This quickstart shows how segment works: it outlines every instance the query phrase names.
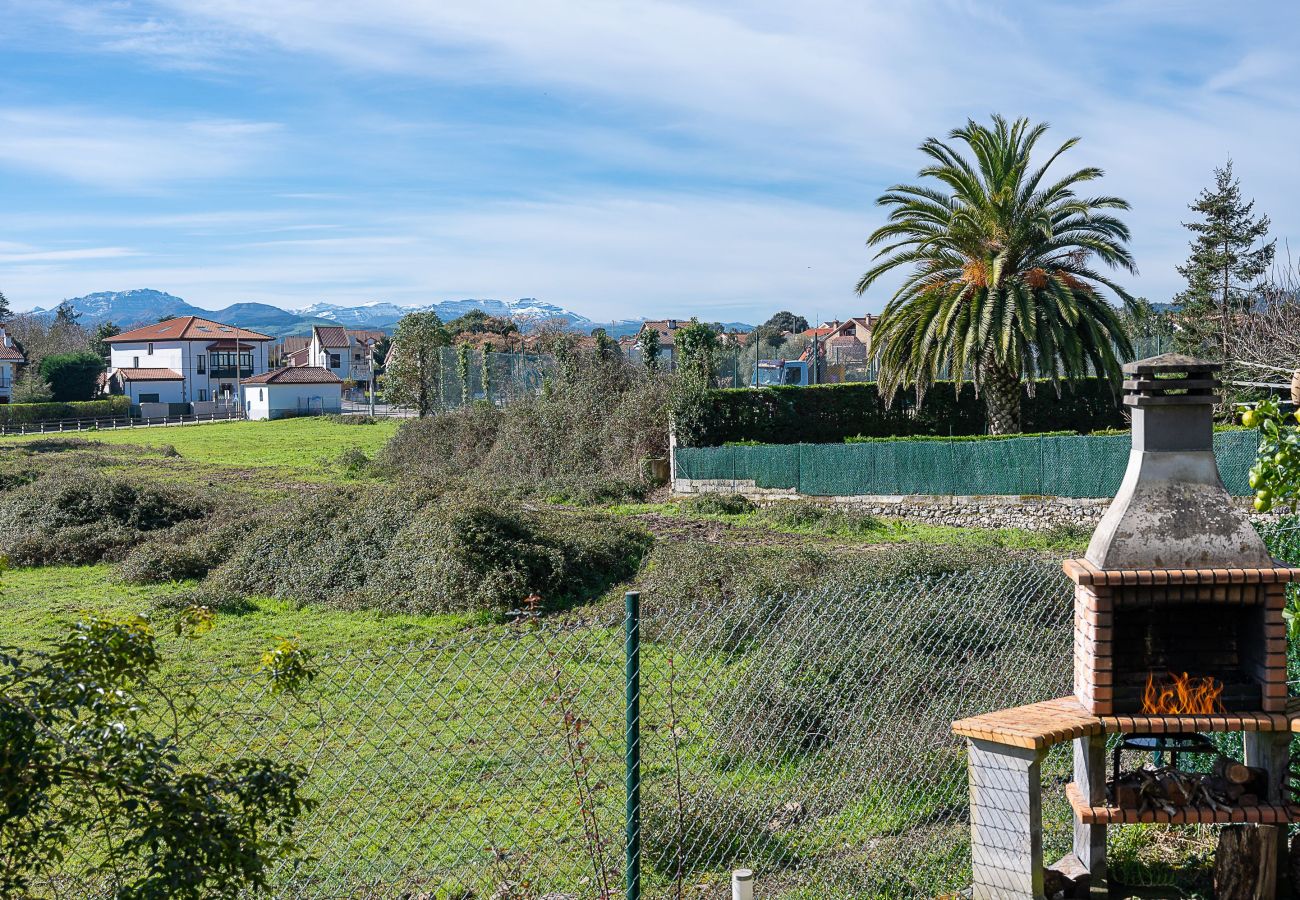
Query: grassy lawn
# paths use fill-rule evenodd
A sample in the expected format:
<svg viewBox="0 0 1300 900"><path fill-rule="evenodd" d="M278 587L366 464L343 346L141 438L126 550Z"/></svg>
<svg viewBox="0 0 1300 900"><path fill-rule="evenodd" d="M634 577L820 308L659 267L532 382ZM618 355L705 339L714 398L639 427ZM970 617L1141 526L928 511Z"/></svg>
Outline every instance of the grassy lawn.
<svg viewBox="0 0 1300 900"><path fill-rule="evenodd" d="M336 461L343 450L358 449L370 456L379 451L400 425L399 420L382 420L370 425L342 424L324 418L308 417L265 422L233 421L180 426L81 432L64 435L114 446L142 447L159 454L172 447L179 456L158 456L172 468L195 475L202 471L217 475L223 470L269 470L265 475L304 481L328 481L340 479ZM0 436L0 447L58 438L53 435Z"/></svg>
<svg viewBox="0 0 1300 900"><path fill-rule="evenodd" d="M463 629L475 622L475 616L460 614L428 616L385 614L370 610L348 611L308 607L266 598L252 598L247 611L217 614L217 627L198 638L177 638L166 626L174 614L161 604L194 586L190 583L136 586L120 582L110 564L91 566L57 566L11 570L0 577L0 631L5 645L25 647L41 646L65 631L66 626L91 613L116 616L143 615L158 624L161 648L170 673L202 676L218 671L254 671L262 650L283 637L296 637L316 654L340 654L352 651L381 649L428 641Z"/></svg>

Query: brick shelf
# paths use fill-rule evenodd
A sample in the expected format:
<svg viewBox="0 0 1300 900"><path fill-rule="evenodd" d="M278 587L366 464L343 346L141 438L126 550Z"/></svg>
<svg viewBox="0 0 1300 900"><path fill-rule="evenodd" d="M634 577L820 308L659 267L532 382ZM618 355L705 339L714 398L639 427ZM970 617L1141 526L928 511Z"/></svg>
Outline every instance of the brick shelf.
<svg viewBox="0 0 1300 900"><path fill-rule="evenodd" d="M1203 806L1177 808L1173 815L1157 809L1144 811L1106 806L1088 806L1074 782L1066 785L1066 794L1077 820L1086 825L1136 824L1142 823L1179 824L1221 824L1238 823L1261 824L1286 824L1300 821L1300 806L1264 804L1221 811Z"/></svg>
<svg viewBox="0 0 1300 900"><path fill-rule="evenodd" d="M1063 567L1067 575L1078 585L1118 587L1122 586L1197 585L1226 585L1287 583L1300 580L1300 569L1277 562L1273 567L1253 568L1164 569L1127 569L1101 570L1085 559L1075 558L1064 561Z"/></svg>
<svg viewBox="0 0 1300 900"><path fill-rule="evenodd" d="M953 723L952 730L958 735L1026 749L1041 750L1073 739L1090 735L1115 733L1150 734L1187 732L1300 731L1300 699L1290 699L1285 713L1240 713L1205 716L1152 716L1130 715L1095 716L1087 712L1075 697L1064 697L963 719Z"/></svg>

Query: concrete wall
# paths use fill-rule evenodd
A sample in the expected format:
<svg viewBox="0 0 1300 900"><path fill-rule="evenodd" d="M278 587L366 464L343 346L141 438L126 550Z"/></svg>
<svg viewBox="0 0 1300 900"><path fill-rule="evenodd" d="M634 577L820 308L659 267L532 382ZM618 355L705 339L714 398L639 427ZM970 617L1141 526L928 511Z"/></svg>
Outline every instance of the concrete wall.
<svg viewBox="0 0 1300 900"><path fill-rule="evenodd" d="M246 417L253 420L264 420L311 414L336 414L341 412L341 384L289 384L285 385L243 385L244 410Z"/></svg>

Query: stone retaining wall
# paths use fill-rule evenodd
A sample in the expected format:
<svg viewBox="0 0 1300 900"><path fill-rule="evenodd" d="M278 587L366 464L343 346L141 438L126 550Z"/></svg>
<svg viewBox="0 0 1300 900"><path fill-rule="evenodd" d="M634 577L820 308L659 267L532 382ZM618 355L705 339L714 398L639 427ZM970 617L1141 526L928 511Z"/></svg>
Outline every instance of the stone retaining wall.
<svg viewBox="0 0 1300 900"><path fill-rule="evenodd" d="M948 526L1040 530L1059 527L1095 528L1112 499L1078 499L1032 496L1005 496L889 495L818 497L804 496L788 490L758 488L753 481L684 479L673 481L673 493L678 498L707 493L740 494L760 506L795 500L815 502L886 518ZM1250 498L1232 498L1249 509Z"/></svg>

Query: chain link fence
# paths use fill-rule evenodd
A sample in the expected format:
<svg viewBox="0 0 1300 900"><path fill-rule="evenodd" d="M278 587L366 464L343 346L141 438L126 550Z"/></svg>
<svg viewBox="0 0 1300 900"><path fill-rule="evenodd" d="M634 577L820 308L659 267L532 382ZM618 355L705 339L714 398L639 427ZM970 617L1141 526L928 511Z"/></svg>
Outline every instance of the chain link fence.
<svg viewBox="0 0 1300 900"><path fill-rule="evenodd" d="M632 659L639 664L639 828L625 819L626 620L621 610L588 611L584 618L522 616L512 625L479 627L415 647L317 657L319 674L298 697L273 696L264 680L243 674L185 684L193 702L181 735L197 762L258 753L308 767L310 794L320 800L299 828L308 857L280 865L271 878L275 896L291 898L427 898L431 900L609 900L623 898L627 839L640 848L640 897L726 898L731 869L754 868L757 898L934 898L969 886L969 827L964 744L948 728L958 718L1070 693L1072 588L1056 560L1025 556L946 575L876 582L834 595L797 593L722 603L670 605L645 597ZM1062 790L1070 775L1069 747L1061 746L1044 764L1045 850L1054 859L1069 849L1071 816ZM84 846L51 888L58 897L102 897L106 892L77 878L97 849ZM1266 528L1271 548L1290 562L1300 561L1300 528L1290 523Z"/></svg>

